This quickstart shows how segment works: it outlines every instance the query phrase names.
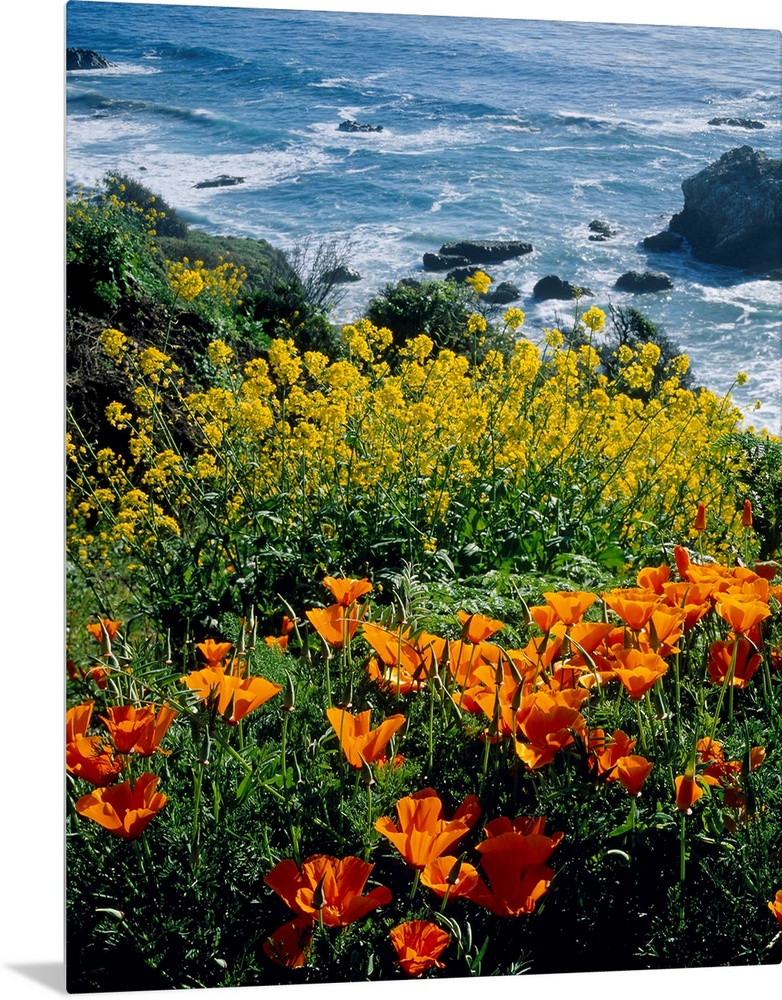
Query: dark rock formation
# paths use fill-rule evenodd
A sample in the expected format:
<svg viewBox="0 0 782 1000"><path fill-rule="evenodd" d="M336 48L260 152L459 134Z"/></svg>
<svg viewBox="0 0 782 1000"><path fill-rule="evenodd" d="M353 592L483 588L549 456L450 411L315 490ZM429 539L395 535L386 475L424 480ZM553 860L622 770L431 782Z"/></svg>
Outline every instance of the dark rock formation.
<svg viewBox="0 0 782 1000"><path fill-rule="evenodd" d="M655 292L669 289L673 287L673 283L670 277L663 272L651 271L640 272L632 270L621 275L615 283L614 287L621 290L639 293Z"/></svg>
<svg viewBox="0 0 782 1000"><path fill-rule="evenodd" d="M709 120L708 124L714 126L725 126L739 127L749 129L761 129L765 128L764 123L752 119L731 117L716 117Z"/></svg>
<svg viewBox="0 0 782 1000"><path fill-rule="evenodd" d="M227 175L219 175L218 177L199 182L194 185L195 188L209 188L231 186L237 185L244 182L244 177L240 177Z"/></svg>
<svg viewBox="0 0 782 1000"><path fill-rule="evenodd" d="M592 296L591 291L580 286L575 286L555 275L549 275L540 279L533 288L532 294L534 298L542 300L556 299L561 300L571 300L575 298L576 288L580 288L580 295L585 296Z"/></svg>
<svg viewBox="0 0 782 1000"><path fill-rule="evenodd" d="M375 126L367 124L361 124L353 120L344 120L336 127L341 131L355 133L355 132L370 133L381 132L384 126Z"/></svg>
<svg viewBox="0 0 782 1000"><path fill-rule="evenodd" d="M432 253L425 253L423 256L423 266L426 271L445 271L455 267L460 267L470 264L468 258L460 256L450 256Z"/></svg>
<svg viewBox="0 0 782 1000"><path fill-rule="evenodd" d="M362 280L361 274L351 267L345 266L339 266L331 270L327 271L322 275L322 279L329 284L339 284L356 282Z"/></svg>
<svg viewBox="0 0 782 1000"><path fill-rule="evenodd" d="M532 245L526 242L518 241L463 241L443 245L440 249L440 255L465 257L470 263L499 262L525 255L533 251Z"/></svg>
<svg viewBox="0 0 782 1000"><path fill-rule="evenodd" d="M468 266L456 268L450 271L446 276L447 279L462 283L483 269L475 265L468 265Z"/></svg>
<svg viewBox="0 0 782 1000"><path fill-rule="evenodd" d="M665 230L657 234L644 238L643 245L644 249L655 252L670 252L680 250L683 245L683 238L673 233L669 230Z"/></svg>
<svg viewBox="0 0 782 1000"><path fill-rule="evenodd" d="M499 282L496 287L490 288L485 297L488 302L494 305L503 305L516 301L521 297L521 293L517 286L510 282Z"/></svg>
<svg viewBox="0 0 782 1000"><path fill-rule="evenodd" d="M66 48L66 71L70 70L101 69L110 67L112 64L102 56L93 50L78 48Z"/></svg>
<svg viewBox="0 0 782 1000"><path fill-rule="evenodd" d="M602 220L592 220L589 224L588 228L593 234L588 237L590 241L600 242L608 240L615 235L615 232L608 223Z"/></svg>
<svg viewBox="0 0 782 1000"><path fill-rule="evenodd" d="M717 161L683 182L684 209L672 218L669 228L687 239L694 257L707 262L723 264L748 270L771 270L782 266L782 160L772 159L747 145L725 153Z"/></svg>

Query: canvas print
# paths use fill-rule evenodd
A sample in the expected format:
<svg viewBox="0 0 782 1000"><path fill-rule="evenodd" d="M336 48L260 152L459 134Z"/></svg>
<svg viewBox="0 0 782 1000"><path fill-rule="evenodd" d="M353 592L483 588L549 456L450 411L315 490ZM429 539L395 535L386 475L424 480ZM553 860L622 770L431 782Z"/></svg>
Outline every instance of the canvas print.
<svg viewBox="0 0 782 1000"><path fill-rule="evenodd" d="M66 896L67 986L72 993L521 976L544 988L550 973L778 965L782 959L782 390L780 386L782 189L780 33L761 30L74 0L67 5L66 108Z"/></svg>

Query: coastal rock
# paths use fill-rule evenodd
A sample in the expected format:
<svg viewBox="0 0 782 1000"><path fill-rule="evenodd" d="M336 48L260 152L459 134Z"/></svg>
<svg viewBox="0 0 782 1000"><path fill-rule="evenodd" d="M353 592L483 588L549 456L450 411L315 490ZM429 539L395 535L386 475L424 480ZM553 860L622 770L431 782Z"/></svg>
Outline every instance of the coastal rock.
<svg viewBox="0 0 782 1000"><path fill-rule="evenodd" d="M485 297L488 302L494 305L504 305L518 300L521 296L521 292L517 286L510 282L499 282L496 287L491 288Z"/></svg>
<svg viewBox="0 0 782 1000"><path fill-rule="evenodd" d="M359 272L352 268L347 266L339 266L326 272L322 275L322 279L329 284L340 284L357 282L362 280L362 276Z"/></svg>
<svg viewBox="0 0 782 1000"><path fill-rule="evenodd" d="M655 252L670 252L680 250L683 245L683 238L667 229L657 234L644 238L642 244L644 249Z"/></svg>
<svg viewBox="0 0 782 1000"><path fill-rule="evenodd" d="M470 263L499 262L512 259L532 252L533 248L531 244L521 241L507 241L492 240L488 241L464 241L445 244L440 248L440 254L447 256L461 256L466 258Z"/></svg>
<svg viewBox="0 0 782 1000"><path fill-rule="evenodd" d="M92 50L80 48L66 48L66 71L70 70L101 69L110 67L112 64L102 56L96 52Z"/></svg>
<svg viewBox="0 0 782 1000"><path fill-rule="evenodd" d="M374 133L383 131L383 126L375 126L368 124L361 124L353 120L343 120L337 127L340 131L353 133L357 132L366 133Z"/></svg>
<svg viewBox="0 0 782 1000"><path fill-rule="evenodd" d="M762 150L756 152L748 145L724 153L718 160L683 182L684 209L672 218L669 228L687 239L694 257L705 262L722 264L747 270L771 270L782 266L782 160L769 158Z"/></svg>
<svg viewBox="0 0 782 1000"><path fill-rule="evenodd" d="M651 271L638 272L633 269L621 275L615 283L614 287L621 290L639 293L657 292L673 288L673 283L669 275L663 272Z"/></svg>
<svg viewBox="0 0 782 1000"><path fill-rule="evenodd" d="M202 181L195 184L194 187L199 189L206 188L233 186L240 184L244 182L244 177L240 177L227 175L219 175L218 177Z"/></svg>
<svg viewBox="0 0 782 1000"><path fill-rule="evenodd" d="M430 253L423 254L423 266L426 271L446 271L452 268L468 265L470 262L466 257L458 256L448 256L440 254Z"/></svg>
<svg viewBox="0 0 782 1000"><path fill-rule="evenodd" d="M533 288L532 295L535 299L544 300L556 299L561 300L571 300L575 297L576 289L579 288L581 296L592 296L591 291L580 286L575 286L555 275L547 275L539 280Z"/></svg>
<svg viewBox="0 0 782 1000"><path fill-rule="evenodd" d="M708 124L714 126L725 126L739 127L749 129L761 129L765 128L764 123L752 119L732 117L716 117L709 120Z"/></svg>
<svg viewBox="0 0 782 1000"><path fill-rule="evenodd" d="M446 279L461 283L463 283L477 273L483 269L475 265L468 265L468 266L456 268L448 272Z"/></svg>
<svg viewBox="0 0 782 1000"><path fill-rule="evenodd" d="M608 240L617 234L606 221L596 219L591 221L588 227L592 234L588 238L590 241L601 242Z"/></svg>

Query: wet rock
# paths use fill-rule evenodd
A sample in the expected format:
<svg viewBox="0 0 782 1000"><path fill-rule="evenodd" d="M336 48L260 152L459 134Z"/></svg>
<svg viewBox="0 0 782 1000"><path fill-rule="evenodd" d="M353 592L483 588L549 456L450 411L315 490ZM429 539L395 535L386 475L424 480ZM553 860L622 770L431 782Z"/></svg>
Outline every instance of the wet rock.
<svg viewBox="0 0 782 1000"><path fill-rule="evenodd" d="M325 282L329 284L340 284L357 282L362 280L361 274L353 268L346 266L340 266L325 272L322 277Z"/></svg>
<svg viewBox="0 0 782 1000"><path fill-rule="evenodd" d="M337 127L339 131L354 133L374 133L383 131L383 126L375 126L368 124L361 124L353 120L343 120Z"/></svg>
<svg viewBox="0 0 782 1000"><path fill-rule="evenodd" d="M232 186L240 184L244 182L244 177L240 177L227 175L221 175L215 178L202 181L195 184L194 187L199 189Z"/></svg>
<svg viewBox="0 0 782 1000"><path fill-rule="evenodd" d="M647 293L667 290L673 288L673 283L669 275L663 272L651 271L638 272L633 269L621 275L615 283L614 287L620 290L638 293Z"/></svg>
<svg viewBox="0 0 782 1000"><path fill-rule="evenodd" d="M531 253L533 249L531 244L521 241L508 241L490 240L488 241L464 241L445 244L440 248L440 254L447 256L463 256L472 264L505 261Z"/></svg>
<svg viewBox="0 0 782 1000"><path fill-rule="evenodd" d="M669 230L664 230L657 234L644 238L642 244L644 249L655 252L670 252L680 250L683 245L683 238Z"/></svg>
<svg viewBox="0 0 782 1000"><path fill-rule="evenodd" d="M602 242L610 239L617 234L606 221L600 220L592 220L589 224L588 228L593 233L587 238L591 241Z"/></svg>
<svg viewBox="0 0 782 1000"><path fill-rule="evenodd" d="M102 56L93 50L80 48L66 48L66 70L102 69L110 67L112 64Z"/></svg>
<svg viewBox="0 0 782 1000"><path fill-rule="evenodd" d="M533 288L532 294L534 298L542 300L556 299L561 300L573 300L576 296L576 288L580 289L581 296L589 296L593 294L590 290L573 284L554 275L547 275L539 280Z"/></svg>
<svg viewBox="0 0 782 1000"><path fill-rule="evenodd" d="M502 305L511 303L521 298L521 293L518 287L511 282L500 282L495 287L491 287L485 297L488 302L494 305Z"/></svg>
<svg viewBox="0 0 782 1000"><path fill-rule="evenodd" d="M726 126L739 127L749 129L762 129L766 127L763 122L751 119L735 117L716 117L709 120L708 124L714 126Z"/></svg>
<svg viewBox="0 0 782 1000"><path fill-rule="evenodd" d="M466 257L431 253L425 253L423 256L423 266L426 271L446 271L453 268L469 265L470 261Z"/></svg>

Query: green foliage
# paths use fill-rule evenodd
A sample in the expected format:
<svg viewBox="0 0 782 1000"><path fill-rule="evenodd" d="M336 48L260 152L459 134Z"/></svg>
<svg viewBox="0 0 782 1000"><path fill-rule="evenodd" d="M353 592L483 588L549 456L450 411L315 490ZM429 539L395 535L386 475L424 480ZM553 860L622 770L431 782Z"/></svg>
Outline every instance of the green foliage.
<svg viewBox="0 0 782 1000"><path fill-rule="evenodd" d="M332 359L341 355L342 349L338 336L322 308L314 304L306 295L300 282L294 278L287 281L279 280L245 295L241 314L248 322L262 327L267 338L280 337L293 340L295 346L299 352L317 351Z"/></svg>

